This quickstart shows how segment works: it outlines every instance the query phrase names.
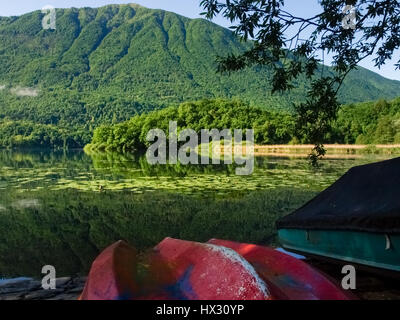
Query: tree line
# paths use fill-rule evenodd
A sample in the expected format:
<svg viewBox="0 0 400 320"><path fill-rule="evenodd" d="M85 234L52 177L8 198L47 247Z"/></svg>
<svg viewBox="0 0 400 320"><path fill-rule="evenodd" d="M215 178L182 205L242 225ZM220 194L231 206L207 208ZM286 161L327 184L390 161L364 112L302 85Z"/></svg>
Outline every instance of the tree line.
<svg viewBox="0 0 400 320"><path fill-rule="evenodd" d="M311 142L311 138L296 132L296 116L290 113L267 111L263 109L252 107L238 100L200 100L202 101L184 103L177 107L172 107L136 116L128 121L115 125L103 125L95 130L91 144L92 148L100 150L116 150L129 151L144 150L150 144L146 140L146 136L149 130L156 128L168 132L169 121L178 121L178 130L189 128L199 133L201 129L255 129L255 143L263 145L268 144L302 144ZM325 134L324 143L373 144L385 144L400 143L400 97L390 102L383 100L342 106L336 119L332 124L332 129Z"/></svg>
<svg viewBox="0 0 400 320"><path fill-rule="evenodd" d="M295 144L310 143L309 138L296 132L296 119L294 114L287 112L268 111L262 108L253 107L239 100L226 100L222 99L212 100L207 99L195 102L188 102L158 110L138 114L126 121L113 121L111 112L108 121L102 122L93 121L93 128L89 128L86 124L74 124L68 125L65 121L57 124L43 124L28 120L12 120L5 118L0 121L0 147L7 148L81 148L90 143L91 148L97 150L138 151L146 149L150 143L145 140L149 130L157 128L167 132L169 128L169 121L177 121L179 130L190 128L199 133L201 129L255 129L255 144ZM337 119L332 124L332 129L325 135L324 143L368 144L387 144L400 143L400 97L392 101L381 100L377 101L346 105L341 107Z"/></svg>

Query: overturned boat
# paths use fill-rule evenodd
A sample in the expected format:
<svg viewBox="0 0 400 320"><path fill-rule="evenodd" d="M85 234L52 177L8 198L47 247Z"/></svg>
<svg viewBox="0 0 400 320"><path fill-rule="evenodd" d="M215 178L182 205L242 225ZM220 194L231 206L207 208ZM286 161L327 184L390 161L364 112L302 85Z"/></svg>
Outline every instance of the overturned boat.
<svg viewBox="0 0 400 320"><path fill-rule="evenodd" d="M84 289L79 300L346 300L357 299L351 293L344 290L332 279L301 260L268 247L215 239L202 243L166 238L154 248L146 253L138 254L135 248L122 241L117 242L104 250L93 263Z"/></svg>
<svg viewBox="0 0 400 320"><path fill-rule="evenodd" d="M352 168L345 175L315 198L293 213L277 221L278 234L284 248L307 254L325 257L391 271L400 271L400 158Z"/></svg>

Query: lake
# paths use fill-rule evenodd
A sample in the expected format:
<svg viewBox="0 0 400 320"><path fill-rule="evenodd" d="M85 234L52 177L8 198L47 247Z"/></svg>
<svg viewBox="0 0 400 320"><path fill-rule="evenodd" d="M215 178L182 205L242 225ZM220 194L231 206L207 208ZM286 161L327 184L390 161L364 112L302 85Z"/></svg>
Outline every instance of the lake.
<svg viewBox="0 0 400 320"><path fill-rule="evenodd" d="M185 166L181 165L151 166L142 155L108 153L87 155L82 151L16 151L0 150L0 278L25 276L40 277L42 266L49 264L55 266L58 276L85 275L89 269L91 262L101 250L116 240L125 239L142 251L146 251L168 236L189 240L204 241L214 237L254 243L274 243L275 225L276 219L296 209L331 184L351 167L380 160L382 157L371 156L354 159L335 159L323 160L319 169L311 168L306 159L292 159L288 157L257 157L255 163L255 172L250 176L236 176L234 165Z"/></svg>

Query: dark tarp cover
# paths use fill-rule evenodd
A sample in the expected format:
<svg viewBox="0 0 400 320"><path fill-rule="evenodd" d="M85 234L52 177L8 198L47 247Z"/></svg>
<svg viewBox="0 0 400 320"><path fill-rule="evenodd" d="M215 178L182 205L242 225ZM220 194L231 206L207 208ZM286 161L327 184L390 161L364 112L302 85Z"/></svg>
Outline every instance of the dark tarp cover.
<svg viewBox="0 0 400 320"><path fill-rule="evenodd" d="M352 168L342 177L331 186L305 205L291 214L277 221L277 229L291 229L346 230L385 233L400 233L400 158L390 160Z"/></svg>

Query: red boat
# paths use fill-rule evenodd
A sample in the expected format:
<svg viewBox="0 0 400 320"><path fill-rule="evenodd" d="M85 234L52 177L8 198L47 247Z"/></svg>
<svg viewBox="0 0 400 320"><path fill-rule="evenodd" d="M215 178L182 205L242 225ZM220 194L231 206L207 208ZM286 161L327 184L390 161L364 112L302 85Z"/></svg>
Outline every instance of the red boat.
<svg viewBox="0 0 400 320"><path fill-rule="evenodd" d="M347 300L353 297L341 289L328 278L302 261L283 253L267 247L212 239L207 244L166 238L150 252L139 257L136 250L125 242L120 241L105 249L94 262L90 271L86 285L80 299L85 300L245 300L271 300L276 299L311 300Z"/></svg>
<svg viewBox="0 0 400 320"><path fill-rule="evenodd" d="M267 284L273 297L282 300L346 300L355 298L350 294L342 290L327 276L316 270L306 263L289 255L267 247L248 244L237 243L228 241L212 239L209 243L230 248L245 258L255 269L260 276Z"/></svg>

